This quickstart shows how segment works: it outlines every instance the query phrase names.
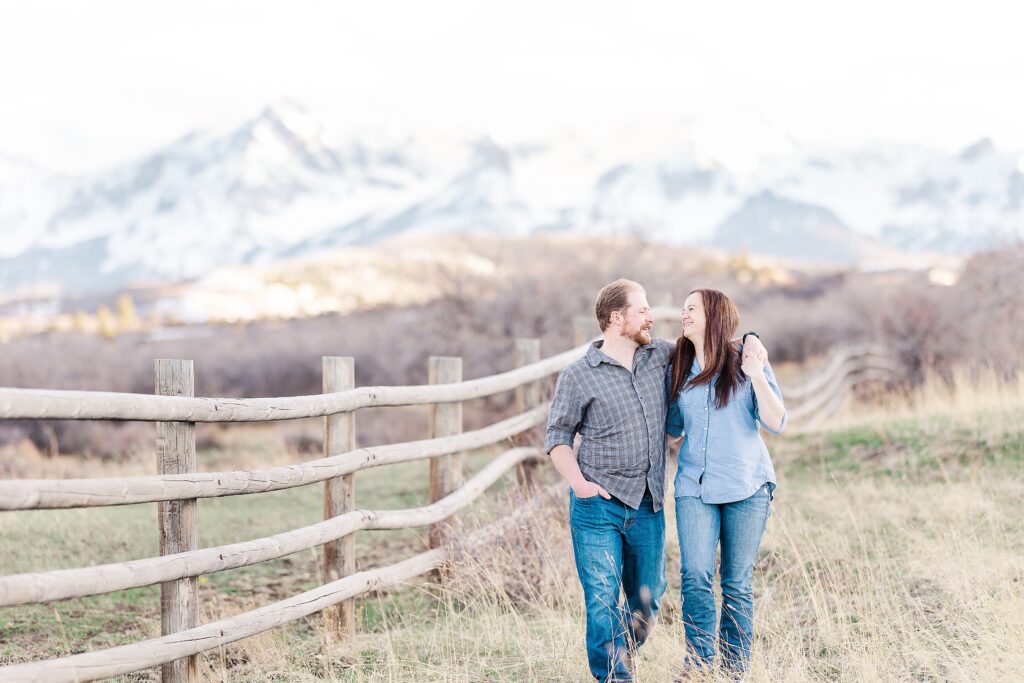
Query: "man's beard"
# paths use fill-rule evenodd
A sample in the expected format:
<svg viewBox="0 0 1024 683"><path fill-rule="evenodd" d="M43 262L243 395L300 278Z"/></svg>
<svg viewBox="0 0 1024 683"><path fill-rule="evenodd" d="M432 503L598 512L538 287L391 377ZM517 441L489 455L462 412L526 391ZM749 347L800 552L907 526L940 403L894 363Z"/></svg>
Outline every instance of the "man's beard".
<svg viewBox="0 0 1024 683"><path fill-rule="evenodd" d="M640 346L644 346L649 344L653 341L650 332L651 327L640 326L633 334L629 334L624 330L621 335L630 339Z"/></svg>

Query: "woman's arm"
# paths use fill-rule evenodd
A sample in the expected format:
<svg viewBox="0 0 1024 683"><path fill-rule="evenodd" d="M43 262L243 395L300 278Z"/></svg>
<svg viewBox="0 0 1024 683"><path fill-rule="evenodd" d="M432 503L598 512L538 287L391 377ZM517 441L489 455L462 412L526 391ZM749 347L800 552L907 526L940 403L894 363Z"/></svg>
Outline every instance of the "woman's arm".
<svg viewBox="0 0 1024 683"><path fill-rule="evenodd" d="M678 456L679 450L685 437L683 436L672 436L670 433L667 437L667 453L669 458L675 458Z"/></svg>
<svg viewBox="0 0 1024 683"><path fill-rule="evenodd" d="M780 433L785 425L786 411L783 399L770 366L757 355L744 355L742 367L743 371L751 380L755 401L755 417L765 428L774 433Z"/></svg>
<svg viewBox="0 0 1024 683"><path fill-rule="evenodd" d="M685 425L682 413L679 407L678 396L671 396L672 373L670 368L665 377L665 392L668 397L668 401L666 419L666 430L669 447L677 446L683 437Z"/></svg>

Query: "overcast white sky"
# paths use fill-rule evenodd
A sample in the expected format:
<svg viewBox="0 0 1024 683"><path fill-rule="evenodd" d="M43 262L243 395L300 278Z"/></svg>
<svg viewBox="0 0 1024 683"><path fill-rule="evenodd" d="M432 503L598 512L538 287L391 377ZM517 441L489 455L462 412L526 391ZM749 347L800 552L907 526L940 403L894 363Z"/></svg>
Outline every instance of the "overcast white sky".
<svg viewBox="0 0 1024 683"><path fill-rule="evenodd" d="M848 145L874 139L910 141L953 150L989 134L1001 148L1024 150L1024 19L1008 0L972 0L968 2L824 1L611 3L542 1L490 2L236 2L44 1L3 2L0 17L0 151L67 172L86 171L140 155L197 127L230 126L254 115L269 101L288 96L339 126L385 125L401 129L440 126L490 130L500 137L530 136L558 126L595 128L624 121L694 115L719 127L708 134L728 139L739 119L761 123L736 135L753 149L766 129L813 143Z"/></svg>

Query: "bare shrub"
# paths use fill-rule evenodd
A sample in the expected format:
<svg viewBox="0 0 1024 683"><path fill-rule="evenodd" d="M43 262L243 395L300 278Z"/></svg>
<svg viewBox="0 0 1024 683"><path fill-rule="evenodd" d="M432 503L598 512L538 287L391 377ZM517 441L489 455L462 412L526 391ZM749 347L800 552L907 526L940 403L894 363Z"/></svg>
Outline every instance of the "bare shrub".
<svg viewBox="0 0 1024 683"><path fill-rule="evenodd" d="M0 447L27 438L38 451L48 457L55 457L62 454L79 454L110 458L131 457L139 453L153 451L153 427L147 424L104 421L17 420L0 425Z"/></svg>
<svg viewBox="0 0 1024 683"><path fill-rule="evenodd" d="M975 365L989 365L1007 377L1020 371L1020 336L1024 326L1024 246L1018 245L1013 248L977 255L969 259L953 298L942 302L957 313L950 322L952 327L962 329L967 342L959 351Z"/></svg>

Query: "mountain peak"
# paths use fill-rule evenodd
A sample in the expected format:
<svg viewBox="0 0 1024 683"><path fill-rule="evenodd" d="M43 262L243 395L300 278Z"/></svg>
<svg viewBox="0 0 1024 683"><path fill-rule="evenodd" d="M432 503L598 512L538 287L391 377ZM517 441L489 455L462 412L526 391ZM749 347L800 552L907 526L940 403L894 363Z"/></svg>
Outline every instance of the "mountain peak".
<svg viewBox="0 0 1024 683"><path fill-rule="evenodd" d="M303 121L312 120L312 116L306 108L299 103L289 98L276 98L268 103L263 109L257 118L259 119L276 121L287 125L290 123L297 123L301 125Z"/></svg>
<svg viewBox="0 0 1024 683"><path fill-rule="evenodd" d="M995 145L989 137L984 137L965 148L959 155L961 160L970 162L974 161L995 151Z"/></svg>
<svg viewBox="0 0 1024 683"><path fill-rule="evenodd" d="M242 126L241 132L256 139L274 137L292 144L300 143L306 145L318 143L322 133L322 125L300 105L291 100L281 99L268 104L259 115Z"/></svg>
<svg viewBox="0 0 1024 683"><path fill-rule="evenodd" d="M290 100L280 99L269 104L254 118L246 122L231 135L229 145L237 152L243 154L247 160L261 164L280 164L291 158L299 158L306 164L317 158L324 147L322 125L300 105ZM318 161L313 165L322 165Z"/></svg>
<svg viewBox="0 0 1024 683"><path fill-rule="evenodd" d="M502 147L490 136L485 136L472 143L473 157L477 168L494 168L506 173L510 173L512 160L509 151Z"/></svg>

